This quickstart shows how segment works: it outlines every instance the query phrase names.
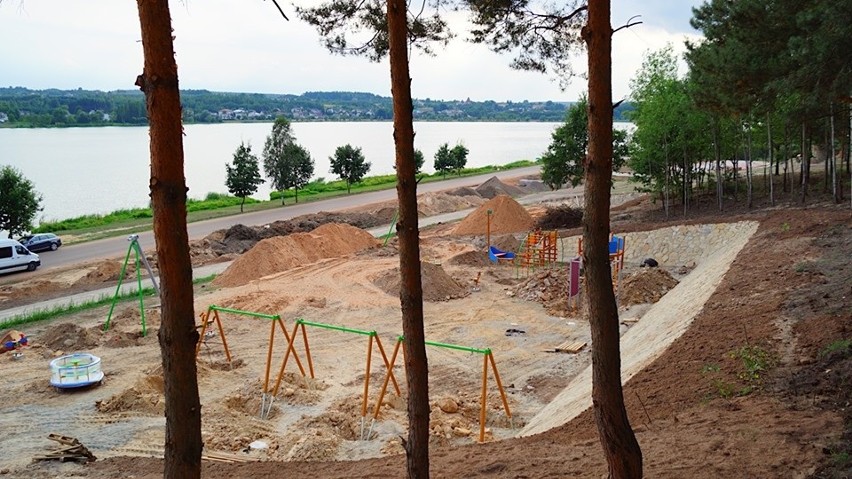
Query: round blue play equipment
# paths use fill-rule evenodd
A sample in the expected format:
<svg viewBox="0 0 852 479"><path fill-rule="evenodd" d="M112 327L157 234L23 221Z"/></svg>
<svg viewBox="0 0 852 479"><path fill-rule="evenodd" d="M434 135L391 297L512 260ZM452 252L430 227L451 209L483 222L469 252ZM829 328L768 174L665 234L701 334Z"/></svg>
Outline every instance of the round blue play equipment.
<svg viewBox="0 0 852 479"><path fill-rule="evenodd" d="M61 389L67 389L84 387L99 383L103 380L104 374L101 369L101 359L94 355L87 353L74 353L74 354L62 356L51 361L50 364L51 375L50 384L55 387Z"/></svg>

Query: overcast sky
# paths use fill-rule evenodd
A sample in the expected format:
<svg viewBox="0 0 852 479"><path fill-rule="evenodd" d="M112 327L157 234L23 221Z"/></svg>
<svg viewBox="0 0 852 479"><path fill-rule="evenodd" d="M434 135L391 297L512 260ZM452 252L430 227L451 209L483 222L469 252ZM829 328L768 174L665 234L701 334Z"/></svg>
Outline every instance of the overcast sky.
<svg viewBox="0 0 852 479"><path fill-rule="evenodd" d="M321 45L314 29L296 19L292 5L286 0L278 0L292 21L284 21L270 0L185 0L170 2L181 88L221 91L301 94L306 91L363 91L390 97L389 72L386 61L376 64L364 59L329 54ZM131 89L142 68L142 51L135 0L0 0L0 86L22 86L34 89ZM511 71L509 56L500 56L464 40L464 32L456 28L457 38L433 58L416 53L411 60L412 90L414 98L492 100L503 101L576 100L585 87L583 78L575 78L567 91L561 91L557 83L539 73ZM668 41L681 53L685 37L698 35L689 25L692 7L702 3L698 0L613 0L613 27L619 26L635 15L641 15L642 24L616 33L613 46L613 93L616 100L629 95L629 81L639 67L644 51L661 49ZM577 71L585 70L585 58L576 61Z"/></svg>

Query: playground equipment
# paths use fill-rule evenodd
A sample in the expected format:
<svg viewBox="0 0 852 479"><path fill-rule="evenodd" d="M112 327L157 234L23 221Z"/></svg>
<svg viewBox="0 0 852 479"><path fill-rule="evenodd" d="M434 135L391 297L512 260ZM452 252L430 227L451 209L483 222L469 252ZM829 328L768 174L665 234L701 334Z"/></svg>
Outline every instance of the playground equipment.
<svg viewBox="0 0 852 479"><path fill-rule="evenodd" d="M141 317L142 333L142 337L146 336L147 332L144 307L144 294L142 286L140 263L144 265L147 270L153 284L153 287L157 296L160 294L156 280L151 267L139 244L137 234L133 234L127 238L130 243L119 277L116 289L104 327L104 331L108 330L111 319L114 309L119 297L121 287L125 274L131 252L134 252L135 258L135 267L137 283L137 288L139 300Z"/></svg>
<svg viewBox="0 0 852 479"><path fill-rule="evenodd" d="M293 346L298 330L301 329L308 364L311 378L314 379L314 370L308 340L306 326L347 333L368 336L365 379L361 411L360 438L365 439L364 432L365 420L367 413L369 385L371 374L371 364L373 345L375 344L382 357L387 370L385 382L385 388L388 380L392 381L398 395L400 395L400 390L392 369L393 365L388 359L379 337L376 331L368 331L327 324L309 321L299 318L289 339L290 344L279 371L272 395L276 395L282 380L289 355L291 351L295 354ZM366 437L372 433L372 425L370 431Z"/></svg>
<svg viewBox="0 0 852 479"><path fill-rule="evenodd" d="M62 356L51 361L49 365L51 373L50 384L56 388L61 389L67 389L84 387L99 383L103 380L104 374L101 369L101 358L88 353L74 353L74 354Z"/></svg>
<svg viewBox="0 0 852 479"><path fill-rule="evenodd" d="M282 332L288 344L288 348L285 354L285 364L288 356L292 352L295 360L304 377L305 372L300 360L293 347L293 342L282 321L280 315L274 315L240 310L210 305L207 310L200 315L201 320L199 341L196 346L195 354L197 358L208 327L215 322L219 331L227 361L231 363L231 356L219 314L220 312L271 320L270 326L269 341L259 416L263 419L267 419L271 410L279 386L276 382L275 393L270 394L269 382L273 351L275 341L276 325Z"/></svg>
<svg viewBox="0 0 852 479"><path fill-rule="evenodd" d="M582 266L582 260L579 256L572 259L568 264L568 301L574 311L578 309L581 296L581 281L580 273Z"/></svg>
<svg viewBox="0 0 852 479"><path fill-rule="evenodd" d="M483 366L481 398L479 443L484 442L487 405L487 386L488 368L490 364L499 390L504 408L510 421L510 426L514 429L513 420L506 396L496 365L492 351L488 349L480 349L452 344L424 341L426 345L430 346L479 354L483 354ZM398 336L387 373L382 386L378 400L375 405L373 416L367 438L371 435L374 424L378 416L387 388L389 380L393 379L392 369L399 352L401 344L404 352L404 336ZM397 395L399 391L397 386Z"/></svg>
<svg viewBox="0 0 852 479"><path fill-rule="evenodd" d="M22 356L21 349L29 344L28 339L24 333L16 330L9 330L0 340L0 353L4 353L8 351L12 351L12 359L20 359Z"/></svg>
<svg viewBox="0 0 852 479"><path fill-rule="evenodd" d="M513 262L515 258L515 253L511 252L505 252L499 249L494 246L489 246L489 258L491 262L496 263L503 261Z"/></svg>
<svg viewBox="0 0 852 479"><path fill-rule="evenodd" d="M626 238L622 236L615 236L611 234L608 244L609 257L611 268L613 289L616 290L618 285L621 273L624 267L624 258ZM583 250L583 237L578 237L578 256L582 256Z"/></svg>
<svg viewBox="0 0 852 479"><path fill-rule="evenodd" d="M518 269L524 268L528 271L537 267L548 267L557 262L559 247L558 243L559 239L557 230L543 231L538 229L529 233L522 242L519 248L516 265Z"/></svg>

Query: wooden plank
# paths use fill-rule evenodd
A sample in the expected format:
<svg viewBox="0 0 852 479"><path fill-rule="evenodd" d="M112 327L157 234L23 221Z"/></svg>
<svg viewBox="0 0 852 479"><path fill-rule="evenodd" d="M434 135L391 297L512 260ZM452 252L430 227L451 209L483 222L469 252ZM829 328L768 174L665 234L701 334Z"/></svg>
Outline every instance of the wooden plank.
<svg viewBox="0 0 852 479"><path fill-rule="evenodd" d="M50 433L47 437L48 439L67 445L76 445L80 444L79 440L73 437L67 436L62 435L54 433Z"/></svg>
<svg viewBox="0 0 852 479"><path fill-rule="evenodd" d="M584 348L588 344L583 341L566 341L555 348L555 352L559 352L575 354Z"/></svg>

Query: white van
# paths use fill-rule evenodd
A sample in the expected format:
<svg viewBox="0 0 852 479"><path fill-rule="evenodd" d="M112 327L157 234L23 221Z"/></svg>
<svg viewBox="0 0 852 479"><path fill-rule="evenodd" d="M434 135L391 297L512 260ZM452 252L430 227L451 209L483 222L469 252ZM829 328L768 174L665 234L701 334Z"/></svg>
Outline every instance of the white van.
<svg viewBox="0 0 852 479"><path fill-rule="evenodd" d="M0 239L0 274L21 270L34 271L41 263L38 255L31 252L18 241L11 239Z"/></svg>

